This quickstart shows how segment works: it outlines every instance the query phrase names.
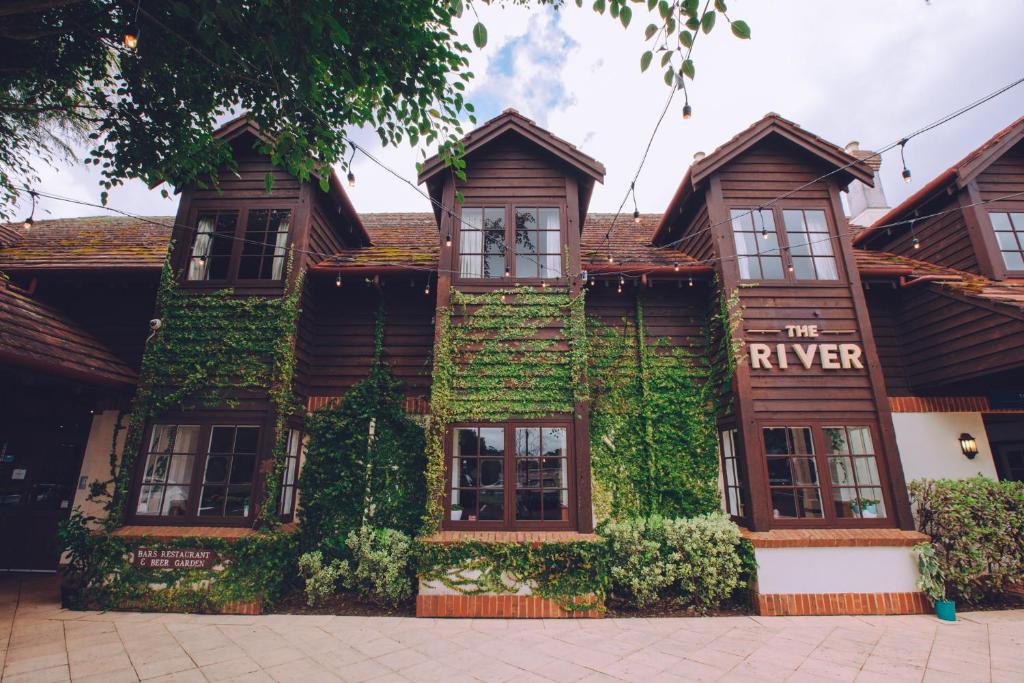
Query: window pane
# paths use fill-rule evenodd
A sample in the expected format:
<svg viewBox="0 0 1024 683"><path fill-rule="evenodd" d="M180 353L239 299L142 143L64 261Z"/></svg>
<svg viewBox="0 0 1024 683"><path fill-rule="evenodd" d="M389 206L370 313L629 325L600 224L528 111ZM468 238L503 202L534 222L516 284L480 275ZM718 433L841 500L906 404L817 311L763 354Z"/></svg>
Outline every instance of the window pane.
<svg viewBox="0 0 1024 683"><path fill-rule="evenodd" d="M763 434L766 453L770 455L779 454L788 454L790 450L787 443L786 436L786 428L763 428Z"/></svg>
<svg viewBox="0 0 1024 683"><path fill-rule="evenodd" d="M225 516L246 516L249 514L250 502L250 487L239 487L230 487L227 491L225 503Z"/></svg>
<svg viewBox="0 0 1024 683"><path fill-rule="evenodd" d="M761 257L761 263L763 271L763 279L783 279L783 272L781 258L777 256L772 257Z"/></svg>
<svg viewBox="0 0 1024 683"><path fill-rule="evenodd" d="M833 257L815 257L814 262L817 273L818 280L833 280L838 279L838 275Z"/></svg>
<svg viewBox="0 0 1024 683"><path fill-rule="evenodd" d="M160 514L167 516L188 516L188 501L190 486L168 486L164 494L163 501Z"/></svg>
<svg viewBox="0 0 1024 683"><path fill-rule="evenodd" d="M735 232L734 237L736 245L737 254L742 255L752 255L758 253L757 242L757 236L752 232Z"/></svg>
<svg viewBox="0 0 1024 683"><path fill-rule="evenodd" d="M484 256L483 276L487 278L499 278L504 276L506 265L505 257L502 255L492 256L494 255Z"/></svg>
<svg viewBox="0 0 1024 683"><path fill-rule="evenodd" d="M741 279L760 279L761 275L760 266L756 257L740 257L738 260L739 271Z"/></svg>
<svg viewBox="0 0 1024 683"><path fill-rule="evenodd" d="M257 453L259 429L258 427L238 427L236 432L234 453Z"/></svg>
<svg viewBox="0 0 1024 683"><path fill-rule="evenodd" d="M772 489L771 495L773 510L773 517L778 518L794 518L798 517L797 506L794 489Z"/></svg>
<svg viewBox="0 0 1024 683"><path fill-rule="evenodd" d="M853 465L851 459L847 457L830 457L829 462L831 479L831 483L835 486L853 486L857 483L854 478Z"/></svg>
<svg viewBox="0 0 1024 683"><path fill-rule="evenodd" d="M876 461L874 455L869 457L864 457L854 458L853 460L857 482L860 486L869 485L879 485L880 483Z"/></svg>
<svg viewBox="0 0 1024 683"><path fill-rule="evenodd" d="M819 210L806 210L804 216L808 231L814 233L825 233L828 231L827 224L824 212Z"/></svg>
<svg viewBox="0 0 1024 683"><path fill-rule="evenodd" d="M499 459L485 458L480 460L479 475L480 481L480 485L484 487L500 487L503 483L503 460Z"/></svg>
<svg viewBox="0 0 1024 683"><path fill-rule="evenodd" d="M516 276L522 278L535 278L539 277L539 259L535 256L517 254L516 259Z"/></svg>
<svg viewBox="0 0 1024 683"><path fill-rule="evenodd" d="M1000 212L990 212L989 216L995 231L1007 231L1012 230L1009 214Z"/></svg>
<svg viewBox="0 0 1024 683"><path fill-rule="evenodd" d="M848 454L850 449L845 428L841 427L824 427L824 431L827 453L832 454Z"/></svg>
<svg viewBox="0 0 1024 683"><path fill-rule="evenodd" d="M775 255L779 255L780 253L777 234L773 232L769 232L766 236L762 236L758 235L755 240L758 245L761 254Z"/></svg>
<svg viewBox="0 0 1024 683"><path fill-rule="evenodd" d="M505 252L505 235L503 230L487 230L483 232L484 240L484 253L493 256L503 256Z"/></svg>
<svg viewBox="0 0 1024 683"><path fill-rule="evenodd" d="M539 210L540 228L546 230L552 230L556 231L560 229L560 210L555 208L541 208Z"/></svg>
<svg viewBox="0 0 1024 683"><path fill-rule="evenodd" d="M255 454L238 454L233 459L230 477L230 482L234 484L247 484L252 482L256 458Z"/></svg>
<svg viewBox="0 0 1024 683"><path fill-rule="evenodd" d="M279 209L250 209L247 217L245 239L242 245L242 254L238 274L239 279L279 279L282 275L291 211Z"/></svg>
<svg viewBox="0 0 1024 683"><path fill-rule="evenodd" d="M804 217L804 212L799 210L783 210L784 225L788 231L796 231L801 232L805 230Z"/></svg>
<svg viewBox="0 0 1024 683"><path fill-rule="evenodd" d="M996 236L1000 249L1005 250L1016 250L1021 249L1013 232L997 232Z"/></svg>
<svg viewBox="0 0 1024 683"><path fill-rule="evenodd" d="M809 255L810 253L809 238L807 234L802 232L789 232L787 235L789 241L790 253L794 255Z"/></svg>
<svg viewBox="0 0 1024 683"><path fill-rule="evenodd" d="M750 211L734 209L730 212L734 231L753 231L753 219Z"/></svg>
<svg viewBox="0 0 1024 683"><path fill-rule="evenodd" d="M516 484L517 488L541 488L541 483L540 460L533 458L519 458L516 462Z"/></svg>
<svg viewBox="0 0 1024 683"><path fill-rule="evenodd" d="M543 439L543 454L547 456L561 456L565 455L566 439L566 430L563 428L545 428L542 435Z"/></svg>
<svg viewBox="0 0 1024 683"><path fill-rule="evenodd" d="M540 491L523 490L516 492L516 520L537 520L541 519L541 511L542 499Z"/></svg>
<svg viewBox="0 0 1024 683"><path fill-rule="evenodd" d="M210 456L207 460L207 465L204 477L204 483L226 483L229 464L229 457L225 456Z"/></svg>
<svg viewBox="0 0 1024 683"><path fill-rule="evenodd" d="M478 520L496 520L501 521L504 517L504 495L502 491L481 490L479 493L479 507Z"/></svg>
<svg viewBox="0 0 1024 683"><path fill-rule="evenodd" d="M556 278L561 277L561 254L557 253L551 253L553 254L548 254L543 257L543 266L541 274L541 277L548 278Z"/></svg>
<svg viewBox="0 0 1024 683"><path fill-rule="evenodd" d="M233 447L235 428L226 426L216 426L211 431L210 453L230 453Z"/></svg>
<svg viewBox="0 0 1024 683"><path fill-rule="evenodd" d="M1008 270L1024 270L1024 257L1021 252L1003 252L1004 260L1006 266Z"/></svg>
<svg viewBox="0 0 1024 683"><path fill-rule="evenodd" d="M516 428L516 457L536 457L540 455L540 428L531 427L529 428Z"/></svg>
<svg viewBox="0 0 1024 683"><path fill-rule="evenodd" d="M809 245L812 253L817 256L831 256L833 253L831 240L817 235L810 235L810 240Z"/></svg>
<svg viewBox="0 0 1024 683"><path fill-rule="evenodd" d="M546 491L542 494L543 502L543 520L553 521L568 520L568 511L567 506L562 506L562 497L560 491Z"/></svg>
<svg viewBox="0 0 1024 683"><path fill-rule="evenodd" d="M774 215L771 209L763 209L761 210L756 210L752 212L753 224L753 229L758 232L765 231L770 234L775 232Z"/></svg>
<svg viewBox="0 0 1024 683"><path fill-rule="evenodd" d="M478 474L478 460L475 458L456 458L454 462L452 481L453 488L462 487L476 487L479 485Z"/></svg>
<svg viewBox="0 0 1024 683"><path fill-rule="evenodd" d="M455 440L456 456L463 455L476 455L478 452L478 447L477 430L470 428L461 428L457 430Z"/></svg>
<svg viewBox="0 0 1024 683"><path fill-rule="evenodd" d="M480 436L480 455L501 456L505 453L504 444L504 428L483 428L479 430Z"/></svg>
<svg viewBox="0 0 1024 683"><path fill-rule="evenodd" d="M478 495L476 490L453 491L452 515L452 519L458 521L476 521L478 514Z"/></svg>
<svg viewBox="0 0 1024 683"><path fill-rule="evenodd" d="M214 487L204 486L199 511L200 516L223 516L224 504L226 496L226 490L223 486Z"/></svg>
<svg viewBox="0 0 1024 683"><path fill-rule="evenodd" d="M795 453L810 454L814 453L812 437L810 428L802 427L796 427L788 429L793 445Z"/></svg>
<svg viewBox="0 0 1024 683"><path fill-rule="evenodd" d="M488 208L484 210L484 229L504 233L505 222L505 212L504 208Z"/></svg>
<svg viewBox="0 0 1024 683"><path fill-rule="evenodd" d="M795 274L797 279L806 280L815 279L814 267L811 258L807 257L794 257L792 260Z"/></svg>

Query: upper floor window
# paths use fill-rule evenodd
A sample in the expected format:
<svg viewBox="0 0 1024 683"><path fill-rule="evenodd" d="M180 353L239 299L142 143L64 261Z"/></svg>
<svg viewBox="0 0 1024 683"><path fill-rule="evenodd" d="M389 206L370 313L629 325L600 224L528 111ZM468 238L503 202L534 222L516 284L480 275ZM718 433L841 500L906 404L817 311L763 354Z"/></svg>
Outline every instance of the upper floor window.
<svg viewBox="0 0 1024 683"><path fill-rule="evenodd" d="M450 520L458 526L485 526L489 528L571 528L570 499L572 484L569 432L568 424L512 422L458 426L453 430L448 505Z"/></svg>
<svg viewBox="0 0 1024 683"><path fill-rule="evenodd" d="M507 205L487 207L463 207L459 224L459 272L462 279L494 279L498 278L522 280L558 278L562 276L562 232L561 209L557 207L523 207Z"/></svg>
<svg viewBox="0 0 1024 683"><path fill-rule="evenodd" d="M837 280L839 276L825 211L816 209L731 209L731 220L736 248L739 277L744 280L786 280L788 272L790 278L798 281L821 280ZM780 234L775 226L780 218L785 231Z"/></svg>
<svg viewBox="0 0 1024 683"><path fill-rule="evenodd" d="M1024 213L990 212L989 215L1006 268L1011 271L1024 271Z"/></svg>
<svg viewBox="0 0 1024 683"><path fill-rule="evenodd" d="M152 425L138 488L135 510L136 517L189 519L210 518L243 520L252 516L253 488L260 444L261 427L254 425L215 424L196 420L194 424L160 423Z"/></svg>
<svg viewBox="0 0 1024 683"><path fill-rule="evenodd" d="M192 241L186 279L190 281L228 282L233 281L279 281L283 279L286 261L291 211L286 209L261 209L202 211L197 216L195 233Z"/></svg>

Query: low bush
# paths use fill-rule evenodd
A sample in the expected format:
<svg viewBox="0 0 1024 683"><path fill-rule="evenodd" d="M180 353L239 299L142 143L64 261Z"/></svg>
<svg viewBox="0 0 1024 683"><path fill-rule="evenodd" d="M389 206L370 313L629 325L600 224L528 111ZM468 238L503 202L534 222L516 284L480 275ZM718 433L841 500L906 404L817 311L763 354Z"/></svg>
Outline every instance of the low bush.
<svg viewBox="0 0 1024 683"><path fill-rule="evenodd" d="M311 607L337 592L337 583L341 573L341 560L334 560L325 565L322 552L318 551L303 553L299 558L298 563L299 572L305 581L306 604Z"/></svg>
<svg viewBox="0 0 1024 683"><path fill-rule="evenodd" d="M911 499L916 511L919 530L930 536L939 575L944 580L947 597L975 604L985 602L997 597L1012 583L1024 577L1024 482L997 481L979 476L968 480L916 480L910 483Z"/></svg>
<svg viewBox="0 0 1024 683"><path fill-rule="evenodd" d="M339 566L342 584L365 599L392 605L397 605L410 599L414 591L414 578L412 554L413 543L410 537L402 532L390 529L365 526L349 533L346 543L352 559L342 561Z"/></svg>
<svg viewBox="0 0 1024 683"><path fill-rule="evenodd" d="M718 608L746 586L749 570L743 540L736 525L723 515L717 513L682 519L667 519L656 516L608 523L598 532L607 539L607 569L611 590L615 596L641 608L660 600L671 599L679 605L703 612Z"/></svg>

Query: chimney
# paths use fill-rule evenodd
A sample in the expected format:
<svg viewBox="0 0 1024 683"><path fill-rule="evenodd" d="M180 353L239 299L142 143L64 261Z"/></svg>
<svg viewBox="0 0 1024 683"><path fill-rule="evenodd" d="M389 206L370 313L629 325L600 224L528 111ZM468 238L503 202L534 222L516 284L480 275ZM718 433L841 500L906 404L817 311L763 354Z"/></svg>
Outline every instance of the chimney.
<svg viewBox="0 0 1024 683"><path fill-rule="evenodd" d="M873 187L868 186L858 180L853 180L849 185L847 199L850 213L849 223L856 228L868 227L890 210L882 187L880 175L881 157L873 152L860 149L858 141L852 141L844 148L850 155L863 160L873 171Z"/></svg>

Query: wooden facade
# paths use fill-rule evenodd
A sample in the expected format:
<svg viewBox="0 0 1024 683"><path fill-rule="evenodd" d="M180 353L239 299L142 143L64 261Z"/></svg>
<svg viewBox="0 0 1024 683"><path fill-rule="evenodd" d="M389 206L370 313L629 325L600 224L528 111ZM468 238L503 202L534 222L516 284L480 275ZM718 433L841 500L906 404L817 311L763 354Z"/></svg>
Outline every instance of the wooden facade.
<svg viewBox="0 0 1024 683"><path fill-rule="evenodd" d="M180 272L188 266L200 211L271 209L289 210L288 246L293 259L292 281L185 282L183 286L209 292L232 284L235 296L279 297L305 272L296 340L295 392L311 409L339 399L369 372L378 309L386 310L383 352L416 412L428 412L435 344L454 292L479 293L518 286L560 288L574 295L587 287L586 313L608 325L623 326L643 297L648 335L695 354L705 353L705 328L721 296L738 300L741 359L718 418L721 430L735 429L746 512L737 519L755 533L790 527L910 527L912 523L890 409L890 398L976 395L978 384L1012 388L1024 371L1024 289L1000 259L988 211L1024 211L1024 196L1005 200L1006 195L1024 191L1024 121L1009 127L866 230L855 235L842 209L839 193L852 181L870 183L874 172L866 163L777 115L767 116L691 166L665 213L636 217L589 213L590 196L605 172L600 163L511 110L466 136L467 179L458 181L437 157L426 160L420 178L436 205L431 213L358 215L333 174L324 193L317 182L299 182L252 150L260 133L243 119L228 124L220 135L235 146L238 171L223 174L216 189L184 188L177 216L173 233L150 226L133 227L127 248L109 240L87 254L66 254L64 261L80 260L79 271L19 238L12 226L0 234L0 268L11 272L23 298L35 296L97 348L129 391L142 354L164 250L172 237L171 264ZM859 427L871 435L885 515L789 517L776 509L765 429L805 426L812 431L815 453L825 458L825 429ZM507 249L514 249L516 208L558 211L559 274L548 279L511 272L478 278L459 264L468 211L486 208L501 209ZM578 403L533 423L565 426L571 442L571 514L546 528L586 533L593 530L589 462L589 405ZM757 251L780 264L772 277L751 277L738 250L735 225L755 213L772 223L773 251ZM800 254L787 227L794 211L821 221L816 240L832 245L811 279L793 267ZM262 425L266 436L274 419L268 395L238 395L239 405L210 413L217 419ZM537 335L557 341L553 354L569 352L562 321L550 321ZM823 497L832 491L824 458L818 468ZM87 301L71 285L78 277L94 295ZM752 228L757 245L770 238ZM470 529L470 519L451 526ZM508 425L526 424L514 415Z"/></svg>

